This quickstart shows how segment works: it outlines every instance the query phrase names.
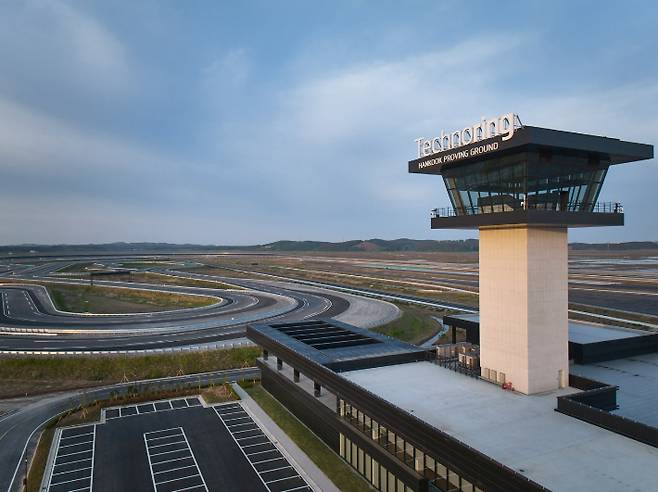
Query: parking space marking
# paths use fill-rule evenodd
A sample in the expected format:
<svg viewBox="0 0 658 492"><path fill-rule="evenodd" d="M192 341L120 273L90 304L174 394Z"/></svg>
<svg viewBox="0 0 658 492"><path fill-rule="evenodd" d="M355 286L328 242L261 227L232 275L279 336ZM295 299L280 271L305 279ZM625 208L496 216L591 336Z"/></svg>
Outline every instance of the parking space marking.
<svg viewBox="0 0 658 492"><path fill-rule="evenodd" d="M305 490L311 492L312 489L296 469L239 403L212 406L215 412L267 490L271 492L288 492ZM254 465L273 462L278 461L281 466L276 465L273 469L260 469ZM280 488L280 483L289 480L296 483L288 483L289 487ZM258 456L267 453L274 457L265 457L259 460ZM229 424L237 420L248 420L240 424ZM265 440L254 444L253 439ZM236 414L242 414L243 417L235 418ZM244 429L245 424L252 427L248 429ZM245 437L244 433L253 433ZM262 450L263 447L269 447L270 449ZM243 442L249 440L252 442Z"/></svg>
<svg viewBox="0 0 658 492"><path fill-rule="evenodd" d="M106 421L115 419L147 414L151 413L167 411L203 406L202 403L197 396L193 397L184 397L165 400L155 401L123 406L111 407L102 409L102 421Z"/></svg>
<svg viewBox="0 0 658 492"><path fill-rule="evenodd" d="M208 491L208 489L186 435L182 427L173 427L175 428L163 429L144 433L143 435L154 491L159 492L159 486L185 480L196 480L202 483L189 486L182 484L182 488L176 489L171 492L181 492L185 490L202 489ZM152 458L172 453L182 453L180 457L173 459L154 461ZM157 452L157 447L183 445L181 448L163 452ZM163 444L159 443L159 439L172 438L178 439L175 443ZM192 464L183 466L176 462L192 459Z"/></svg>
<svg viewBox="0 0 658 492"><path fill-rule="evenodd" d="M95 451L96 433L96 424L92 426L82 426L62 429L59 434L52 466L46 488L46 492L63 490L72 491L92 491L93 485ZM70 456L77 456L87 454L88 456L70 460L64 459ZM92 432L77 432L78 429L86 429L92 428ZM67 452L67 448L75 447L80 450ZM76 439L80 442L67 444L71 439Z"/></svg>

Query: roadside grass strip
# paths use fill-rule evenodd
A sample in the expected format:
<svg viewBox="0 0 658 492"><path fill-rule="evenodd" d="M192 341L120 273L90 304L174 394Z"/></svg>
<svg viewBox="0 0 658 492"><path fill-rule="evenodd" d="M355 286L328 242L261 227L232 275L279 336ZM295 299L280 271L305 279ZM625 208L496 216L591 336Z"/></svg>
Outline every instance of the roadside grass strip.
<svg viewBox="0 0 658 492"><path fill-rule="evenodd" d="M230 403L213 406L213 408L228 431L267 489L271 492L312 492L311 488L305 480L252 418L245 410L240 403Z"/></svg>
<svg viewBox="0 0 658 492"><path fill-rule="evenodd" d="M94 454L96 435L96 424L66 428L62 429L58 440L52 469L46 487L46 492L81 492L86 491L91 492L93 483Z"/></svg>
<svg viewBox="0 0 658 492"><path fill-rule="evenodd" d="M180 427L159 430L147 432L143 434L144 441L154 489L155 492L209 491L199 468L184 430Z"/></svg>
<svg viewBox="0 0 658 492"><path fill-rule="evenodd" d="M106 421L114 419L157 412L167 411L186 408L204 406L198 397L183 397L173 399L150 402L124 406L112 407L102 409L101 421Z"/></svg>

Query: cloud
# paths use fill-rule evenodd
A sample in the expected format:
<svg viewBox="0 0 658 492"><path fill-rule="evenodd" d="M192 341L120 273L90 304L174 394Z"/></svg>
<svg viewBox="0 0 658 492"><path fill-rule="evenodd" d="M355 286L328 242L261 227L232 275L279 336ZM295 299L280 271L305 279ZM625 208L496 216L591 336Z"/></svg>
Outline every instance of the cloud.
<svg viewBox="0 0 658 492"><path fill-rule="evenodd" d="M498 36L487 32L421 52L402 48L394 56L384 49L380 55L345 57L346 50L332 50L330 42L309 45L267 61L244 37L207 48L195 38L189 51L170 52L150 70L139 71L149 53L132 38L118 38L107 19L99 20L76 4L52 1L14 5L0 20L0 188L5 206L0 209L0 236L4 242L41 241L161 240L184 242L255 243L287 238L340 240L361 237L464 237L464 231L429 231L428 209L449 204L441 177L408 175L406 162L415 155L414 138L468 125L479 118L516 110L526 123L650 142L657 130L655 119L658 85L654 81L637 79L631 84L551 86L551 73L525 72L524 56L546 40L533 34ZM646 208L656 177L655 163L612 170L602 198L623 201L627 210ZM632 216L637 225L623 237L658 238L650 212ZM176 44L187 34L174 19L161 18L164 33L179 28ZM179 66L178 59L191 53L197 56Z"/></svg>
<svg viewBox="0 0 658 492"><path fill-rule="evenodd" d="M135 76L136 70L123 43L101 23L91 16L67 3L57 0L29 1L5 5L0 16L0 91L45 107L54 105L54 99L63 98L69 103L74 99L107 97L116 98L131 94L137 87Z"/></svg>

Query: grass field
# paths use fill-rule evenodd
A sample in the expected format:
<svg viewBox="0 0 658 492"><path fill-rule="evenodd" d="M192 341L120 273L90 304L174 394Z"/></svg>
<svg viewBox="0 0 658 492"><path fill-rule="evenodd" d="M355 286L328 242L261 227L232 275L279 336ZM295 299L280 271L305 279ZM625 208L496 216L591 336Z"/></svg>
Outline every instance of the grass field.
<svg viewBox="0 0 658 492"><path fill-rule="evenodd" d="M150 272L138 272L128 275L123 275L113 276L112 280L127 282L132 282L165 285L173 285L219 289L241 289L240 287L210 280L188 279Z"/></svg>
<svg viewBox="0 0 658 492"><path fill-rule="evenodd" d="M103 286L93 286L46 283L54 304L60 310L79 313L87 313L107 314L148 312L200 307L209 305L218 302L216 298L201 296L194 296L174 293L112 288Z"/></svg>
<svg viewBox="0 0 658 492"><path fill-rule="evenodd" d="M160 354L137 356L79 356L62 358L30 357L0 358L0 398L30 395L122 382L171 376L193 374L218 370L253 366L260 350L254 346L229 349L183 353Z"/></svg>
<svg viewBox="0 0 658 492"><path fill-rule="evenodd" d="M403 341L415 344L420 344L438 333L442 326L432 317L434 316L441 319L448 311L424 309L412 306L397 304L402 312L402 316L387 324L372 329L372 330Z"/></svg>
<svg viewBox="0 0 658 492"><path fill-rule="evenodd" d="M229 266L244 270L253 271L253 276L225 270L229 276L250 276L258 279L257 273L267 273L292 278L344 285L352 287L369 289L398 294L421 297L440 301L457 303L468 306L477 307L480 299L476 293L453 291L445 291L438 288L425 287L411 284L401 279L383 278L390 276L390 272L380 273L381 280L360 275L364 272L354 271L357 276L348 276L344 272L322 271L306 271L299 269L293 269L279 265L262 263L249 264L243 261L237 261ZM208 271L213 269L209 267L204 268Z"/></svg>
<svg viewBox="0 0 658 492"><path fill-rule="evenodd" d="M370 486L346 463L292 414L258 384L240 384L269 416L308 456L327 476L342 492L358 492L372 490Z"/></svg>

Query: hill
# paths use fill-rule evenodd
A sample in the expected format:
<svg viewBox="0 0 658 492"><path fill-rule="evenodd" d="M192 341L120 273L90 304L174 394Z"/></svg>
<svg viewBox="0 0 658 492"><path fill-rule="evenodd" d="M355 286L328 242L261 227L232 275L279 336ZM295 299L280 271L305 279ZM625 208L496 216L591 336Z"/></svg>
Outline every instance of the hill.
<svg viewBox="0 0 658 492"><path fill-rule="evenodd" d="M478 252L478 239L454 240L421 240L405 238L390 240L374 238L366 240L353 240L341 242L307 241L278 241L261 245L235 246L157 243L127 243L123 242L99 244L68 245L64 244L54 245L29 244L5 246L0 246L0 256L7 258L31 257L43 255L122 254L195 254L212 253L220 251L230 251L256 253L317 252ZM642 242L606 243L569 243L570 250L619 251L658 250L658 242L646 241Z"/></svg>

